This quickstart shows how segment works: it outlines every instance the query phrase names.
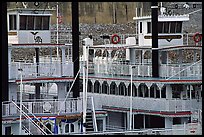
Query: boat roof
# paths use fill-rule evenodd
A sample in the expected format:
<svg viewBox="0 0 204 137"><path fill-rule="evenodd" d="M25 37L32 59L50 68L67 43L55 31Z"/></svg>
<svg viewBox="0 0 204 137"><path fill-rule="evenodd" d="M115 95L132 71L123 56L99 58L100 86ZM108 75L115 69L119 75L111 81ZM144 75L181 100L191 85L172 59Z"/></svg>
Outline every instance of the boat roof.
<svg viewBox="0 0 204 137"><path fill-rule="evenodd" d="M160 15L158 16L158 20L159 22L166 21L189 21L189 14L179 15L167 15L163 14L165 15ZM133 20L151 20L151 16L139 16L137 17L133 17Z"/></svg>

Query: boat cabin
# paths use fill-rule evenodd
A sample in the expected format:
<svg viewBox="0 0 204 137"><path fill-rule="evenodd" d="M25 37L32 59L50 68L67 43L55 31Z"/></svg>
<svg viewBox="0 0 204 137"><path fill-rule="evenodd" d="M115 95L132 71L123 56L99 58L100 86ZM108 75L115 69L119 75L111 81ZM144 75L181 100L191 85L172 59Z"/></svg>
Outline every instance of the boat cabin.
<svg viewBox="0 0 204 137"><path fill-rule="evenodd" d="M158 16L158 45L159 47L166 46L174 46L183 45L183 34L182 25L184 21L188 21L189 19L189 15L167 15L163 14ZM137 29L138 34L138 38L139 46L151 46L152 42L152 37L151 35L152 31L151 16L142 16L138 17L135 17L132 19L138 21L138 31Z"/></svg>
<svg viewBox="0 0 204 137"><path fill-rule="evenodd" d="M38 10L30 9L25 9L21 8L23 9L8 9L7 12L7 17L8 27L7 25L8 33L8 43L14 44L18 44L31 43L29 44L38 43L50 43L51 41L51 33L50 29L51 19L51 10L37 9Z"/></svg>

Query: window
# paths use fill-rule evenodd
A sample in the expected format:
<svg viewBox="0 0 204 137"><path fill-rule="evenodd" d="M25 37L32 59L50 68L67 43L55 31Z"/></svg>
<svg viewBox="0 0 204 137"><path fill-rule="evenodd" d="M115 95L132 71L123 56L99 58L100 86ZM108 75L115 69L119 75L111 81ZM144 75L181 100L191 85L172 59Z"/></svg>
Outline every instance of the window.
<svg viewBox="0 0 204 137"><path fill-rule="evenodd" d="M151 33L152 32L151 27L151 22L147 22L147 33Z"/></svg>
<svg viewBox="0 0 204 137"><path fill-rule="evenodd" d="M175 33L176 31L176 22L171 22L170 25L170 33Z"/></svg>
<svg viewBox="0 0 204 137"><path fill-rule="evenodd" d="M163 23L162 22L158 22L158 33L163 33Z"/></svg>
<svg viewBox="0 0 204 137"><path fill-rule="evenodd" d="M33 30L34 26L34 16L28 16L27 19L27 23L26 30Z"/></svg>
<svg viewBox="0 0 204 137"><path fill-rule="evenodd" d="M163 33L169 33L169 22L164 22L164 29Z"/></svg>
<svg viewBox="0 0 204 137"><path fill-rule="evenodd" d="M181 33L182 29L182 22L177 22L176 25L176 33Z"/></svg>
<svg viewBox="0 0 204 137"><path fill-rule="evenodd" d="M43 24L43 28L41 29L45 30L49 30L49 16L45 16L42 18Z"/></svg>
<svg viewBox="0 0 204 137"><path fill-rule="evenodd" d="M9 15L9 30L16 30L16 15Z"/></svg>
<svg viewBox="0 0 204 137"><path fill-rule="evenodd" d="M26 30L26 24L27 16L20 16L20 30Z"/></svg>
<svg viewBox="0 0 204 137"><path fill-rule="evenodd" d="M32 16L24 15L20 15L20 30L49 30L50 17L48 16Z"/></svg>
<svg viewBox="0 0 204 137"><path fill-rule="evenodd" d="M35 30L41 30L42 28L42 16L37 16L35 20Z"/></svg>
<svg viewBox="0 0 204 137"><path fill-rule="evenodd" d="M142 33L142 22L140 22L140 33Z"/></svg>
<svg viewBox="0 0 204 137"><path fill-rule="evenodd" d="M182 29L182 22L174 21L172 22L158 22L158 33L181 33Z"/></svg>

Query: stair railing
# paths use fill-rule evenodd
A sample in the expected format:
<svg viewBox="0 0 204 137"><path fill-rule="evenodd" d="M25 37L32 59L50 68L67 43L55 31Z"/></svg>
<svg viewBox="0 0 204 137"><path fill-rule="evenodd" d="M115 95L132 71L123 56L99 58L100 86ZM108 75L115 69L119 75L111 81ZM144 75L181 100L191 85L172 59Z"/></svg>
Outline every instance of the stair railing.
<svg viewBox="0 0 204 137"><path fill-rule="evenodd" d="M92 109L93 117L94 131L97 132L98 132L97 124L96 120L95 109L94 104L93 97L91 97Z"/></svg>
<svg viewBox="0 0 204 137"><path fill-rule="evenodd" d="M29 134L29 135L33 135L33 133L24 125L22 125L22 128L26 130Z"/></svg>
<svg viewBox="0 0 204 137"><path fill-rule="evenodd" d="M20 108L15 102L11 101L16 107L19 111L21 111L24 116L28 119L32 121L31 122L34 126L35 127L39 130L40 130L43 135L47 135L47 134L36 122L31 119L33 118L31 118L22 110Z"/></svg>
<svg viewBox="0 0 204 137"><path fill-rule="evenodd" d="M36 119L37 119L38 122L51 134L53 134L52 131L51 131L39 120L38 119L35 115L26 108L24 104L22 104L23 107Z"/></svg>

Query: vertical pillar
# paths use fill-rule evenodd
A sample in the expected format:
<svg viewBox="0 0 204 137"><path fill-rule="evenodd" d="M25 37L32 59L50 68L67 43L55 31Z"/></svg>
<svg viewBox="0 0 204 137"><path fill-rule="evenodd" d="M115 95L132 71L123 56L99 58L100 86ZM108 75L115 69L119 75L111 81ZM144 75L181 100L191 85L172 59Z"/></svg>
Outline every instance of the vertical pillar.
<svg viewBox="0 0 204 137"><path fill-rule="evenodd" d="M135 49L131 48L133 49L130 49L130 60L131 62L130 63L132 64L136 62L136 58Z"/></svg>
<svg viewBox="0 0 204 137"><path fill-rule="evenodd" d="M61 52L62 50L61 54L62 58L61 67L61 73L63 77L65 74L65 66L66 62L65 53L65 48L61 48Z"/></svg>
<svg viewBox="0 0 204 137"><path fill-rule="evenodd" d="M166 85L166 99L172 99L172 88L170 84Z"/></svg>
<svg viewBox="0 0 204 137"><path fill-rule="evenodd" d="M10 48L8 48L8 60L9 70L8 74L9 72L9 77L7 78L11 78L11 53L12 49Z"/></svg>
<svg viewBox="0 0 204 137"><path fill-rule="evenodd" d="M158 53L158 3L156 2L152 2L151 9L152 19L151 23L152 21L152 77L158 78L159 76L159 68Z"/></svg>
<svg viewBox="0 0 204 137"><path fill-rule="evenodd" d="M191 85L189 85L190 89L189 87L190 95L190 101L192 98L192 92L193 86Z"/></svg>
<svg viewBox="0 0 204 137"><path fill-rule="evenodd" d="M146 128L145 123L145 114L143 114L143 122L144 130Z"/></svg>
<svg viewBox="0 0 204 137"><path fill-rule="evenodd" d="M171 117L165 117L165 128L172 128L173 122L173 118Z"/></svg>
<svg viewBox="0 0 204 137"><path fill-rule="evenodd" d="M8 42L7 25L7 2L2 2L1 7L2 7L1 10L2 8L1 19L2 26L1 33L2 37L1 41L2 39L1 52L1 67L2 85L1 87L2 91L1 89L2 95L2 101L7 101L9 100L8 83Z"/></svg>
<svg viewBox="0 0 204 137"><path fill-rule="evenodd" d="M66 83L64 82L60 82L56 83L57 85L57 89L58 99L65 99L67 93L66 89L67 89Z"/></svg>
<svg viewBox="0 0 204 137"><path fill-rule="evenodd" d="M38 77L39 75L39 48L35 48L36 56L36 71ZM36 83L35 86L35 95L36 99L40 99L40 89L41 83Z"/></svg>
<svg viewBox="0 0 204 137"><path fill-rule="evenodd" d="M75 98L79 97L79 75L76 77L77 74L79 70L79 15L78 6L78 2L72 2L71 6L72 12L72 40L73 40L72 45L72 50L73 48L72 53L73 51L72 56L73 54L72 60L74 64L73 67L74 65L73 71L74 69L74 76L75 78L76 76L75 84L74 82L73 89L73 97Z"/></svg>

